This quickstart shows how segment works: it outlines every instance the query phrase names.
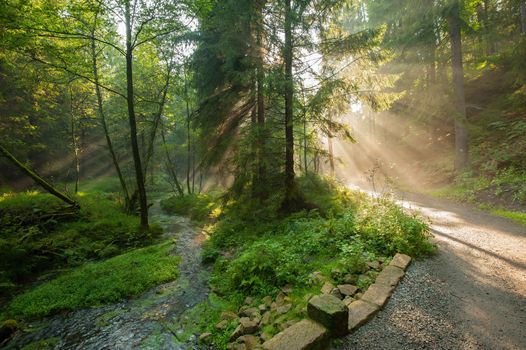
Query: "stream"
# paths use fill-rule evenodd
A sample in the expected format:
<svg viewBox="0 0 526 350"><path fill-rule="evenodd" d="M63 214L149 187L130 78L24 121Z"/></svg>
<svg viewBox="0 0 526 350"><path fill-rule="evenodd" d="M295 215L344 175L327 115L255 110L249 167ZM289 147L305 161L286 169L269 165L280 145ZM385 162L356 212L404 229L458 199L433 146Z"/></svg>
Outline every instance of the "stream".
<svg viewBox="0 0 526 350"><path fill-rule="evenodd" d="M181 257L179 266L180 274L177 280L156 287L133 299L106 306L75 311L46 318L31 324L32 332L16 335L3 349L19 349L31 343L48 339L48 347L35 347L39 349L151 349L199 349L195 335L183 339L177 335L185 332L179 321L184 312L207 299L209 291L208 286L209 272L201 263L201 243L205 238L203 233L192 225L189 219L165 214L161 209L160 201L156 201L150 210L151 221L163 226L164 232L163 239L176 238L176 246L173 253Z"/></svg>

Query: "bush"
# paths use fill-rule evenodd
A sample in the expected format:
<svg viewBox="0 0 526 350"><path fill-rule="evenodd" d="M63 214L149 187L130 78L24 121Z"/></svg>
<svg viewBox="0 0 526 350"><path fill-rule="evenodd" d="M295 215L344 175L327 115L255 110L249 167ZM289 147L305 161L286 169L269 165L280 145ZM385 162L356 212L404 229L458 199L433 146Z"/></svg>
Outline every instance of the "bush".
<svg viewBox="0 0 526 350"><path fill-rule="evenodd" d="M225 216L211 228L211 237L205 246L205 257L209 260L216 260L212 276L212 283L215 291L220 294L240 297L245 295L260 296L271 294L287 284L300 288L309 288L309 274L315 271L327 271L336 266L345 273L360 275L367 262L380 258L387 259L398 252L404 253L417 257L432 253L435 247L429 242L428 227L419 217L404 213L403 209L387 199L373 199L361 194L340 189L332 183L324 185L323 180L316 180L318 188L325 188L329 193L313 194L311 198L324 203L324 209L298 213L284 218L275 217L265 222L245 219L236 215L231 206L224 209ZM239 202L234 204L235 209L243 204ZM370 283L370 279L360 283L365 284Z"/></svg>

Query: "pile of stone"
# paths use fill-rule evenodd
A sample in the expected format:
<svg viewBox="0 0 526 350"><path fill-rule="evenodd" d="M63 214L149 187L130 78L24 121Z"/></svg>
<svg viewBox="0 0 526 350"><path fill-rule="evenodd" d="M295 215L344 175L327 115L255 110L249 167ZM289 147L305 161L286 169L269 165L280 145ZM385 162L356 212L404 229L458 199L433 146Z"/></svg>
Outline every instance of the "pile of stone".
<svg viewBox="0 0 526 350"><path fill-rule="evenodd" d="M401 254L397 254L388 265L383 268L372 285L362 294L358 293L358 287L352 284L351 278L345 280L350 283L335 286L326 280L321 290L321 294L313 297L309 300L307 311L309 318L294 324L272 338L263 343L263 348L267 350L296 350L325 349L330 338L342 336L355 330L369 319L384 306L402 277L411 260L409 256ZM382 265L376 262L370 268L381 270ZM321 281L322 277L319 273L315 273L314 277Z"/></svg>
<svg viewBox="0 0 526 350"><path fill-rule="evenodd" d="M292 299L288 296L292 293L291 287L285 287L274 299L269 296L264 297L258 304L251 296L246 298L243 306L241 306L237 313L229 311L222 312L221 317L221 321L215 325L216 329L222 331L235 326L234 330L230 336L230 342L226 349L245 350L262 349L262 344L273 337L269 334L264 332L262 328L270 324L282 331L295 324L299 320L290 320L287 314L293 309ZM210 341L211 333L205 333L200 335L200 341L206 343Z"/></svg>

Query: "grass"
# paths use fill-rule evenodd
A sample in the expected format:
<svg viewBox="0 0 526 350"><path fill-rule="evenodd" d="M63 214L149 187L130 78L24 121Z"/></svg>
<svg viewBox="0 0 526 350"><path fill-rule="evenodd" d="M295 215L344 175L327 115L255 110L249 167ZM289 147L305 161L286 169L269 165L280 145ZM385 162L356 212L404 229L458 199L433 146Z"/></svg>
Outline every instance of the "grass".
<svg viewBox="0 0 526 350"><path fill-rule="evenodd" d="M66 266L77 266L89 261L108 258L134 248L153 243L162 232L160 227L153 225L150 230L144 231L139 228L139 221L137 217L127 215L119 204L118 197L112 194L98 192L92 193L80 193L76 196L82 209L78 212L72 211L53 196L35 191L20 193L5 193L0 195L0 221L2 228L0 235L0 294L8 295L14 291L18 285L23 284L37 276L50 270L62 268Z"/></svg>
<svg viewBox="0 0 526 350"><path fill-rule="evenodd" d="M501 209L495 209L491 210L492 214L506 218L510 219L522 225L526 226L526 213L522 212L518 212L505 210Z"/></svg>
<svg viewBox="0 0 526 350"><path fill-rule="evenodd" d="M109 259L101 262L89 263L62 275L14 298L8 306L8 312L18 317L29 318L39 317L65 310L73 310L83 307L91 307L119 301L125 298L136 296L154 286L177 278L177 266L180 259L170 254L173 249L173 242L166 242L161 244L135 250Z"/></svg>

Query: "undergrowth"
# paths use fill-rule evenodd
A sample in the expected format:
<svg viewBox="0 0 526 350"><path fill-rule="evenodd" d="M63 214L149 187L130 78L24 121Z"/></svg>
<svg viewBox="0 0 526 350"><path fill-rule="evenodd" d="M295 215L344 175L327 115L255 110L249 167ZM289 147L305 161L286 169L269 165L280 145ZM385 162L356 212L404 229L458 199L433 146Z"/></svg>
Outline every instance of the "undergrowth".
<svg viewBox="0 0 526 350"><path fill-rule="evenodd" d="M119 301L125 298L136 296L154 286L175 279L177 275L179 258L170 254L173 249L173 242L166 242L161 244L139 249L99 262L86 264L24 293L15 297L8 306L7 313L16 317L31 318L43 316L65 310L73 310L83 307L91 307Z"/></svg>
<svg viewBox="0 0 526 350"><path fill-rule="evenodd" d="M76 198L80 204L80 212L64 206L59 200L50 195L33 191L22 193L5 193L0 195L0 224L2 228L0 235L0 295L12 292L19 284L23 284L37 275L53 269L76 266L88 261L111 257L129 249L150 244L163 231L157 226L153 225L150 230L144 231L139 228L138 218L126 215L113 194L97 193L79 193Z"/></svg>
<svg viewBox="0 0 526 350"><path fill-rule="evenodd" d="M418 257L433 253L434 247L429 240L430 235L426 223L415 214L408 214L387 198L372 198L361 192L347 190L330 179L310 175L298 179L297 185L304 198L313 209L285 215L278 210L282 199L278 193L262 200L248 198L229 198L228 194L223 194L222 206L210 205L216 213L217 219L204 228L210 236L204 245L203 260L213 264L211 282L213 292L228 302L233 311L237 310L247 295L260 300L265 296L274 296L285 286L292 287L295 306L289 317L300 317L301 309L306 305L305 294L319 292L319 286L312 285L312 273L318 271L328 277L334 269L341 272L335 281L343 284L343 276L353 275L359 288L365 288L374 281L374 271L367 272L367 262L378 260L387 262L397 251ZM213 332L215 344L226 344L230 330L219 331L209 325L201 330ZM184 209L190 211L194 205L200 208L209 207L198 200L188 201L187 197ZM271 334L278 330L268 330Z"/></svg>

